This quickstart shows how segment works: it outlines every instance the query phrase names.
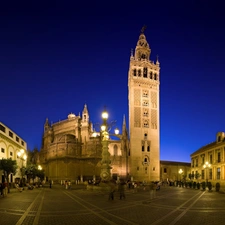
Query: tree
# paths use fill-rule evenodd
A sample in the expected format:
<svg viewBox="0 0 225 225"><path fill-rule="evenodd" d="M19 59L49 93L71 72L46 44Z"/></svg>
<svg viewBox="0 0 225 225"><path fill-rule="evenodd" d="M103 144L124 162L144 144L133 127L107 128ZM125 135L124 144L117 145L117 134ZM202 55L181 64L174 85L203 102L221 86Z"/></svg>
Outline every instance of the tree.
<svg viewBox="0 0 225 225"><path fill-rule="evenodd" d="M37 177L40 178L41 183L44 179L45 175L45 174L43 170L39 170L39 168L37 172Z"/></svg>
<svg viewBox="0 0 225 225"><path fill-rule="evenodd" d="M26 168L25 173L27 176L27 177L29 184L31 179L32 179L34 180L37 175L38 171L37 165L35 164L30 164L32 163L28 164Z"/></svg>
<svg viewBox="0 0 225 225"><path fill-rule="evenodd" d="M27 175L28 182L30 183L31 178L33 181L36 177L40 178L41 181L45 179L44 178L45 174L43 170L38 169L38 165L36 164L29 163L26 168L25 170L25 174Z"/></svg>
<svg viewBox="0 0 225 225"><path fill-rule="evenodd" d="M1 159L0 162L0 170L3 170L4 176L6 180L8 189L8 193L10 192L9 183L9 175L12 173L14 175L16 174L17 166L18 168L16 160L8 159Z"/></svg>
<svg viewBox="0 0 225 225"><path fill-rule="evenodd" d="M196 172L195 175L195 179L199 180L197 179L201 176L200 173Z"/></svg>

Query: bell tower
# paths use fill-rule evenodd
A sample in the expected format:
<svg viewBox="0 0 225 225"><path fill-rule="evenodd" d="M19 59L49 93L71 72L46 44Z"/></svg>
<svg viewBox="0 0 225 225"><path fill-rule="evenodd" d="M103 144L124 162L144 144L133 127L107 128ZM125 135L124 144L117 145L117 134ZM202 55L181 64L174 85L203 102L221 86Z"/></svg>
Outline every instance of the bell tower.
<svg viewBox="0 0 225 225"><path fill-rule="evenodd" d="M158 59L154 62L150 60L151 50L144 33L146 27L143 27L139 36L134 54L131 52L128 76L128 87L129 117L130 141L130 158L129 162L130 166L130 174L134 180L143 181L158 181L160 178L160 134L159 117L160 113L159 102L159 85L160 65Z"/></svg>

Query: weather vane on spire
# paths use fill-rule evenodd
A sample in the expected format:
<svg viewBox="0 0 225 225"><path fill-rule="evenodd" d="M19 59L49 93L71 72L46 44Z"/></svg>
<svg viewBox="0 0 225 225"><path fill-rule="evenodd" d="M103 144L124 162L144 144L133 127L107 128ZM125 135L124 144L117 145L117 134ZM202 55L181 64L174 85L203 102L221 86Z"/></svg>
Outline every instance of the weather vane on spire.
<svg viewBox="0 0 225 225"><path fill-rule="evenodd" d="M143 34L146 29L147 27L148 26L144 25L141 30L141 34L142 32Z"/></svg>

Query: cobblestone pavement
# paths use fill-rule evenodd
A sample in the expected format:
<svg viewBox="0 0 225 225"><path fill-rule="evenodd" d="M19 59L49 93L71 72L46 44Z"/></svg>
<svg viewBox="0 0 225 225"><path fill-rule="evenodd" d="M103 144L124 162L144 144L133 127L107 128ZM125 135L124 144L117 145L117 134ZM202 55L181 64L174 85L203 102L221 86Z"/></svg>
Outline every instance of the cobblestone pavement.
<svg viewBox="0 0 225 225"><path fill-rule="evenodd" d="M115 193L115 200L108 200L108 192L86 190L85 186L79 185L73 185L72 190L66 190L60 185L54 185L51 189L48 187L39 188L32 190L26 190L22 192L13 192L4 197L0 197L0 224L9 225L46 225L58 225L76 224L83 225L105 225L109 224L114 225L147 224L156 225L154 224L165 225L198 225L202 224L207 225L219 225L224 224L225 216L225 194L219 193L214 191L212 192L174 187L161 187L161 190L156 192L156 198L150 200L150 194L148 190L139 190L136 192L130 191L126 191L126 200L119 200L119 193Z"/></svg>

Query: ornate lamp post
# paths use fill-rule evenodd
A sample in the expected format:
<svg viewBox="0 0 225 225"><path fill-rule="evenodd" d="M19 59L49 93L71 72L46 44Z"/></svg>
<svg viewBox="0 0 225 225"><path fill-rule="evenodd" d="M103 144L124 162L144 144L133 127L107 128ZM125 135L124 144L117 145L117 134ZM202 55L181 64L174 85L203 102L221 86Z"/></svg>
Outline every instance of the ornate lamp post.
<svg viewBox="0 0 225 225"><path fill-rule="evenodd" d="M112 167L110 165L111 163L109 149L109 136L115 136L119 138L121 141L122 137L119 133L119 129L117 128L115 129L115 133L109 133L111 129L115 124L115 120L110 123L107 122L108 118L108 113L105 109L102 113L102 117L103 121L102 122L100 134L102 149L101 169L100 175L101 179L102 182L109 181L111 178L111 171ZM92 137L96 138L100 135L96 132L94 132L92 136Z"/></svg>
<svg viewBox="0 0 225 225"><path fill-rule="evenodd" d="M104 112L103 110L102 115L103 122L101 126L101 130L102 140L101 138L102 146L102 154L101 167L101 171L100 176L102 180L103 181L107 181L111 179L111 171L110 171L112 167L109 165L111 164L110 155L108 149L108 142L109 138L108 127L107 121L108 117L108 114L105 110Z"/></svg>
<svg viewBox="0 0 225 225"><path fill-rule="evenodd" d="M21 161L22 161L22 165L20 169L22 180L22 188L24 186L23 177L24 173L23 162L26 161L27 157L27 156L24 149L21 149L17 154Z"/></svg>
<svg viewBox="0 0 225 225"><path fill-rule="evenodd" d="M203 166L204 170L205 168L206 174L206 187L208 187L208 176L207 171L209 167L210 169L211 165L212 164L209 164L208 160Z"/></svg>

